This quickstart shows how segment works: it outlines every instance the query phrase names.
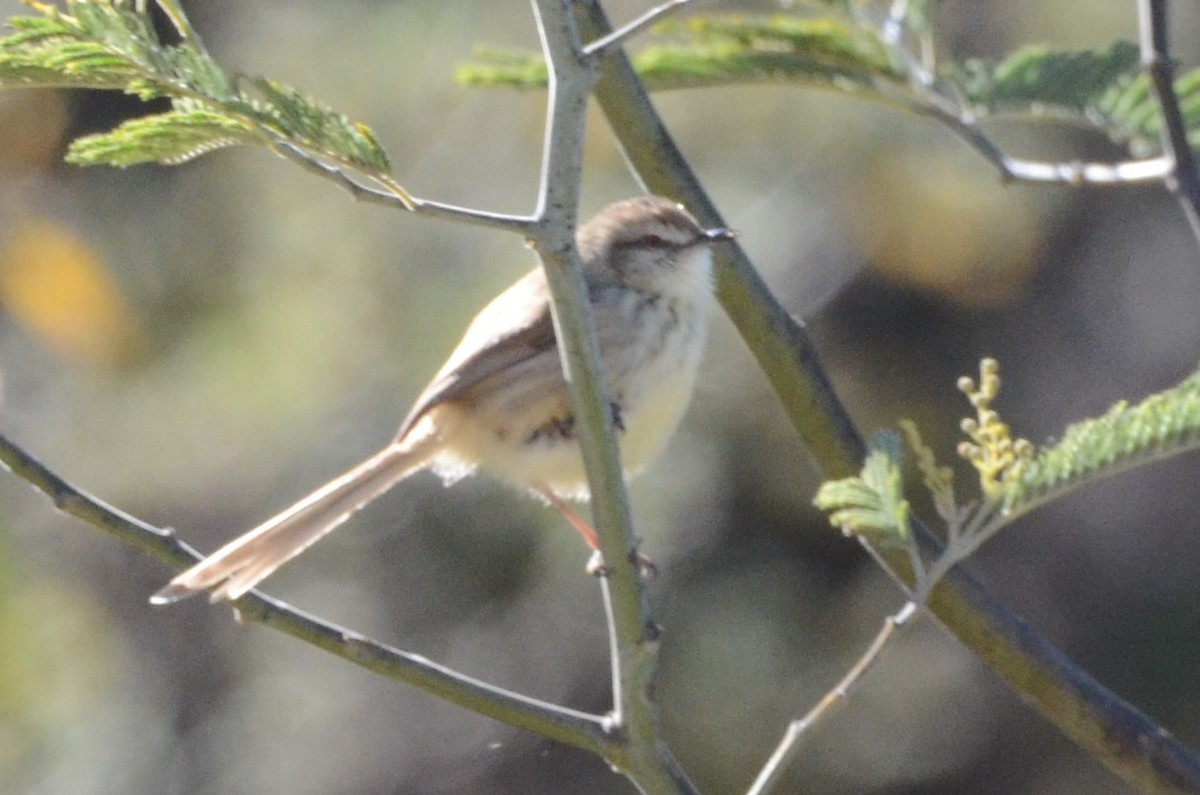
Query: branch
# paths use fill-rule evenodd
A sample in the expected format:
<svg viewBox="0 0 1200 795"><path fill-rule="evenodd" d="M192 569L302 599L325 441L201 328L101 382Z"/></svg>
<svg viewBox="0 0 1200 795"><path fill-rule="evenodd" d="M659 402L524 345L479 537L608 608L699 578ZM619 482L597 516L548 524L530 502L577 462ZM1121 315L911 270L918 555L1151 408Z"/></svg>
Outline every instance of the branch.
<svg viewBox="0 0 1200 795"><path fill-rule="evenodd" d="M1035 161L1012 157L1006 153L979 128L977 115L959 97L949 97L940 92L931 64L932 50L925 39L930 31L921 30L923 51L921 58L910 52L904 43L909 7L905 0L895 0L884 21L881 36L893 55L904 62L906 73L912 76L908 90L901 93L881 85L881 95L897 102L911 112L931 118L945 125L958 137L975 150L999 171L1003 180L1048 183L1052 184L1110 186L1163 180L1170 171L1172 165L1162 157L1114 163Z"/></svg>
<svg viewBox="0 0 1200 795"><path fill-rule="evenodd" d="M802 718L791 722L788 726L779 744L748 791L746 795L765 795L783 780L784 774L800 749L800 740L818 721L830 717L836 709L845 704L850 694L879 659L896 630L906 625L919 608L917 603L909 601L897 613L886 618L882 627L866 651L836 685Z"/></svg>
<svg viewBox="0 0 1200 795"><path fill-rule="evenodd" d="M589 58L598 58L602 57L612 50L622 45L630 38L655 24L668 15L691 2L691 0L669 0L651 9L635 20L605 36L600 38L584 48L583 54Z"/></svg>
<svg viewBox="0 0 1200 795"><path fill-rule="evenodd" d="M495 213L442 203L413 196L393 180L388 179L385 184L388 190L372 188L355 179L347 169L327 162L286 140L279 139L272 142L272 147L278 154L317 176L332 181L349 192L357 200L394 209L405 210L418 215L507 231L529 236L535 228L535 218ZM363 175L378 182L381 176Z"/></svg>
<svg viewBox="0 0 1200 795"><path fill-rule="evenodd" d="M1174 84L1174 70L1167 48L1167 10L1165 0L1138 0L1142 61L1158 101L1162 123L1161 139L1167 156L1113 163L1032 161L1012 157L1006 154L979 128L975 114L937 93L930 83L920 83L917 99L901 100L911 111L940 121L997 168L1004 179L1070 185L1116 186L1134 183L1164 181L1180 202L1193 233L1200 239L1200 175L1187 136L1187 130Z"/></svg>
<svg viewBox="0 0 1200 795"><path fill-rule="evenodd" d="M949 130L975 150L998 170L1003 180L1059 184L1074 186L1084 185L1110 187L1146 182L1155 182L1167 179L1174 169L1174 165L1169 158L1159 157L1113 163L1075 161L1063 162L1026 160L1008 155L995 144L978 125L973 114L956 107L939 97L928 95L921 101L905 101L905 105L911 112L931 118L945 125Z"/></svg>
<svg viewBox="0 0 1200 795"><path fill-rule="evenodd" d="M392 208L412 211L415 206L414 200L406 193L402 195L388 191L383 191L369 187L351 177L346 169L323 161L286 140L280 139L273 142L272 147L279 155L299 165L306 170L322 178L331 180L351 193L356 200Z"/></svg>
<svg viewBox="0 0 1200 795"><path fill-rule="evenodd" d="M529 236L542 262L550 290L558 340L592 500L593 516L610 581L604 589L611 615L614 691L613 724L622 741L611 746L604 758L648 793L692 793L694 788L663 741L651 692L658 659L657 630L651 618L643 580L636 562L636 543L609 402L600 367L599 347L581 261L575 246L576 211L582 176L582 151L589 97L597 78L597 60L585 52L577 26L572 0L531 0L550 76L546 134L536 222Z"/></svg>
<svg viewBox="0 0 1200 795"><path fill-rule="evenodd" d="M955 568L930 596L929 609L952 633L1052 723L1125 781L1148 791L1200 791L1200 762L1189 750L1138 711L1108 691L1013 614L964 571ZM827 478L844 477L857 471L866 448L832 389L800 321L790 317L769 293L739 247L726 245L719 252L718 297L775 389L783 405ZM704 224L722 224L714 207L667 133L627 58L618 51L607 59L595 93L630 163L651 191L683 200ZM591 38L603 37L611 29L598 0L580 0L581 28ZM912 583L907 553L869 550L896 578Z"/></svg>
<svg viewBox="0 0 1200 795"><path fill-rule="evenodd" d="M1169 55L1168 43L1167 0L1139 0L1139 26L1142 63L1149 75L1159 107L1162 124L1162 142L1172 161L1172 169L1166 180L1168 187L1176 196L1195 237L1200 243L1200 174L1187 136L1187 132L1174 84L1174 67Z"/></svg>
<svg viewBox="0 0 1200 795"><path fill-rule="evenodd" d="M1174 165L1166 158L1161 157L1113 163L1036 161L1012 157L1006 153L979 127L977 115L961 98L940 93L929 67L904 47L902 41L907 3L898 0L892 7L885 23L883 37L895 56L904 60L907 72L915 77L906 91L898 92L881 85L881 95L894 101L915 114L931 118L941 123L993 165L1005 181L1020 181L1070 185L1117 186L1135 183L1160 181L1168 177Z"/></svg>
<svg viewBox="0 0 1200 795"><path fill-rule="evenodd" d="M262 624L297 638L380 675L417 687L449 702L497 720L603 756L613 740L604 718L560 707L484 683L416 655L381 644L339 626L308 615L280 601L254 591L232 604L242 620ZM5 436L0 435L0 463L49 497L59 511L102 529L125 544L180 571L203 559L199 554L178 539L172 530L158 528L115 509L66 482Z"/></svg>

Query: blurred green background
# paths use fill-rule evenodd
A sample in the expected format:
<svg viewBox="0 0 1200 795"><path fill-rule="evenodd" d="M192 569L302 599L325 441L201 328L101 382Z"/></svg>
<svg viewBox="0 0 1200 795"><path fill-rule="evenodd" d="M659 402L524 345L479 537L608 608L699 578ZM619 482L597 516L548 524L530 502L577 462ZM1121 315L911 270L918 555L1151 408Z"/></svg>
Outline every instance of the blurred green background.
<svg viewBox="0 0 1200 795"><path fill-rule="evenodd" d="M13 91L0 92L0 423L59 473L98 496L209 551L383 445L479 306L534 263L518 239L367 206L264 151L226 150L180 168L76 169L60 163L66 141L139 110L120 96ZM986 354L1000 359L1005 386L998 407L1018 433L1040 443L1071 421L1176 382L1195 367L1200 346L1200 257L1175 203L1160 186L1086 190L1001 183L984 161L935 124L845 96L780 86L664 93L656 101L684 150L784 304L807 320L836 386L866 433L911 416L948 460L965 403L952 385ZM22 482L0 479L0 792L21 793L630 793L599 761L439 702L195 601L166 610L145 603L170 573L94 530L57 514ZM809 505L819 477L729 322L716 318L701 389L668 454L633 485L634 516L661 573L650 592L665 633L660 693L670 741L705 793L743 791L790 719L803 713L847 668L903 597L853 542L840 538ZM497 684L592 712L608 708L606 639L596 585L583 573L586 552L554 513L481 477L446 491L432 475L410 480L270 581L269 590L297 606ZM459 89L452 73L477 44L537 46L527 2L209 0L185 4L215 55L229 67L294 84L373 127L391 153L399 181L417 195L505 212L527 212L535 201L544 98L540 94ZM1130 473L1040 510L991 543L970 565L1005 601L1098 678L1193 746L1200 745L1200 536L1196 514L1197 460L1192 456ZM927 619L902 635L848 706L816 731L791 779L795 793L1121 793L1127 789L1029 710L947 634ZM999 56L1026 42L1085 48L1136 36L1134 2L1101 0L1084 4L946 0L938 28L954 56ZM1015 155L1065 159L1123 157L1090 132L1006 124L988 128ZM598 113L588 139L584 214L637 191ZM1180 2L1175 22L1180 60L1196 65L1200 10ZM701 10L772 12L778 2L718 2ZM611 14L625 20L649 4L612 1Z"/></svg>

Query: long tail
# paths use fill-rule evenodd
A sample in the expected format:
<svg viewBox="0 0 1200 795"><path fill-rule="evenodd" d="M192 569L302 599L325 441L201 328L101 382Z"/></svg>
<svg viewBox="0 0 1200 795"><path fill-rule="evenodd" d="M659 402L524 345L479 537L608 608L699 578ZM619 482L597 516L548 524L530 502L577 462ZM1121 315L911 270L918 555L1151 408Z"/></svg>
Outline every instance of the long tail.
<svg viewBox="0 0 1200 795"><path fill-rule="evenodd" d="M168 585L150 597L151 604L162 605L172 603L212 588L211 602L235 600L342 523L356 511L426 464L433 452L429 444L401 442L393 444L317 490L273 518L233 540L204 560L173 578Z"/></svg>

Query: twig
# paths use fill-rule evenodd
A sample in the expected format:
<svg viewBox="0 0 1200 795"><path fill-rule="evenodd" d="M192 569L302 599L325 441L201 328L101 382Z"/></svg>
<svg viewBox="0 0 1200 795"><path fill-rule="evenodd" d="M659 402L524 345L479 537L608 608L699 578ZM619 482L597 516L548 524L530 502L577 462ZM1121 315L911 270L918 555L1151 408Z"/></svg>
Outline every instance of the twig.
<svg viewBox="0 0 1200 795"><path fill-rule="evenodd" d="M610 714L610 725L615 728L624 724L623 700L619 697L623 690L622 674L624 667L622 661L622 654L612 597L610 591L610 582L607 576L598 577L600 586L603 592L602 599L605 609L606 628L609 641L611 687L614 695L612 708Z"/></svg>
<svg viewBox="0 0 1200 795"><path fill-rule="evenodd" d="M665 17L691 2L693 0L669 0L650 10L641 16L622 27L586 46L583 51L584 55L590 58L602 57L613 49L620 46L631 37L650 27Z"/></svg>
<svg viewBox="0 0 1200 795"><path fill-rule="evenodd" d="M1162 157L1113 163L1036 161L1012 157L999 148L979 126L977 116L960 97L940 92L932 64L933 51L927 40L927 31L922 31L922 52L919 57L910 52L904 43L910 9L908 0L894 0L881 25L881 39L888 45L890 53L902 63L904 71L912 77L909 91L899 90L885 82L877 86L880 96L918 115L929 117L943 124L996 168L1004 180L1072 185L1113 186L1169 180L1177 165L1170 158ZM1170 92L1179 131L1184 128L1172 87ZM865 25L872 24L868 15L856 7L856 17ZM1145 32L1149 25L1143 24L1143 60L1147 49ZM1172 86L1168 73L1166 85ZM1164 61L1169 72L1169 61Z"/></svg>
<svg viewBox="0 0 1200 795"><path fill-rule="evenodd" d="M610 747L606 759L647 793L690 793L696 791L662 740L651 692L658 659L658 644L642 577L636 562L636 544L608 399L599 365L599 349L581 264L574 242L576 207L582 175L582 150L589 97L596 80L601 52L591 58L585 51L576 21L573 0L531 0L550 77L546 130L536 223L529 235L541 259L552 298L556 329L592 499L593 515L610 582L603 590L612 614L614 657L613 730L621 739Z"/></svg>
<svg viewBox="0 0 1200 795"><path fill-rule="evenodd" d="M882 627L866 651L844 676L804 717L789 724L779 744L748 791L746 795L764 795L781 782L784 774L800 749L800 740L819 721L830 716L845 703L851 693L878 660L896 630L905 625L918 611L917 603L909 601L896 614L886 618Z"/></svg>
<svg viewBox="0 0 1200 795"><path fill-rule="evenodd" d="M381 191L362 184L350 176L344 169L325 162L302 150L287 140L278 139L272 142L272 149L285 158L320 177L333 181L351 193L356 200L392 208L411 210L411 206L403 197L391 192Z"/></svg>
<svg viewBox="0 0 1200 795"><path fill-rule="evenodd" d="M1002 173L1009 179L1031 182L1060 183L1073 186L1086 185L1106 187L1158 181L1164 178L1170 167L1169 162L1163 157L1108 164L1078 161L1070 162L1051 162L1006 158Z"/></svg>
<svg viewBox="0 0 1200 795"><path fill-rule="evenodd" d="M243 620L262 624L297 638L380 675L417 687L455 704L503 722L603 756L612 741L604 718L530 698L474 679L421 657L374 641L336 625L305 614L287 604L255 591L232 603ZM157 528L111 507L65 481L8 438L0 434L0 463L49 497L58 510L108 532L123 543L167 564L179 572L203 558L167 529Z"/></svg>
<svg viewBox="0 0 1200 795"><path fill-rule="evenodd" d="M883 29L883 41L892 47L900 45L907 27L906 22L909 11L907 0L894 0L886 14Z"/></svg>
<svg viewBox="0 0 1200 795"><path fill-rule="evenodd" d="M949 130L975 150L998 170L1003 180L1063 184L1073 186L1088 185L1102 187L1112 187L1145 182L1156 182L1168 178L1175 166L1168 157L1159 157L1113 163L1104 163L1077 161L1062 162L1029 160L1012 157L999 148L980 128L973 113L931 91L923 91L919 97L893 97L911 112L934 119L946 126Z"/></svg>
<svg viewBox="0 0 1200 795"><path fill-rule="evenodd" d="M999 505L993 502L979 508L965 528L958 528L958 522L951 522L947 544L931 565L925 563L920 543L914 536L908 537L906 545L913 574L913 583L908 602L895 614L886 618L882 628L864 653L839 681L804 717L789 724L776 750L767 761L747 795L764 795L779 782L798 752L801 739L821 720L827 718L847 701L850 695L877 661L896 630L909 624L911 619L922 609L938 582L979 547L990 535L989 519L998 511Z"/></svg>
<svg viewBox="0 0 1200 795"><path fill-rule="evenodd" d="M508 231L528 236L535 227L535 220L529 217L494 213L442 203L413 196L392 180L386 183L388 191L372 188L355 179L346 169L329 163L302 149L289 141L278 139L271 142L273 150L285 158L320 177L331 180L351 193L355 199L363 202L411 212L418 215ZM366 174L367 179L380 179Z"/></svg>
<svg viewBox="0 0 1200 795"><path fill-rule="evenodd" d="M932 564L926 566L919 541L910 536L906 544L912 569L914 586L911 591L909 601L895 614L886 618L883 625L868 648L837 684L820 699L804 717L789 724L778 746L760 772L747 795L764 795L781 782L784 774L798 753L802 738L821 720L829 717L848 700L851 693L862 681L867 673L879 659L897 629L908 624L923 606L937 583L959 562L964 558L982 542L971 544L971 528L976 530L983 521L978 514L965 535L961 535L953 528L946 547ZM876 554L877 561L886 566L885 561Z"/></svg>
<svg viewBox="0 0 1200 795"><path fill-rule="evenodd" d="M1174 85L1174 67L1169 55L1168 38L1168 5L1166 0L1139 0L1139 33L1142 63L1148 73L1160 110L1163 148L1170 154L1173 167L1166 180L1169 189L1176 195L1194 235L1200 243L1200 175L1188 138L1185 124Z"/></svg>

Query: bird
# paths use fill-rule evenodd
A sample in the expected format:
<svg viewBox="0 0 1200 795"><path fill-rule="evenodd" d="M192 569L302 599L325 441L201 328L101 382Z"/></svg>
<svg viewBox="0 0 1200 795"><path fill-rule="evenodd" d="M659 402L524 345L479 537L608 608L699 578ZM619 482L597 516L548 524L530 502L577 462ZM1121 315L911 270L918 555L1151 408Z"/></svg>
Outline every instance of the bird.
<svg viewBox="0 0 1200 795"><path fill-rule="evenodd" d="M398 483L421 470L433 470L449 485L478 469L549 502L578 530L598 560L599 542L594 530L567 505L566 500L586 500L589 496L569 392L557 343L549 289L543 269L537 266L493 299L474 317L457 347L416 400L393 440L383 449L181 573L151 597L152 604L169 604L208 590L210 602L234 601ZM576 239L599 344L601 372L618 437L624 476L632 477L660 454L677 427L691 399L705 345L710 307L713 301L712 247L735 236L725 227L707 229L677 203L658 196L640 196L613 203L577 229Z"/></svg>

